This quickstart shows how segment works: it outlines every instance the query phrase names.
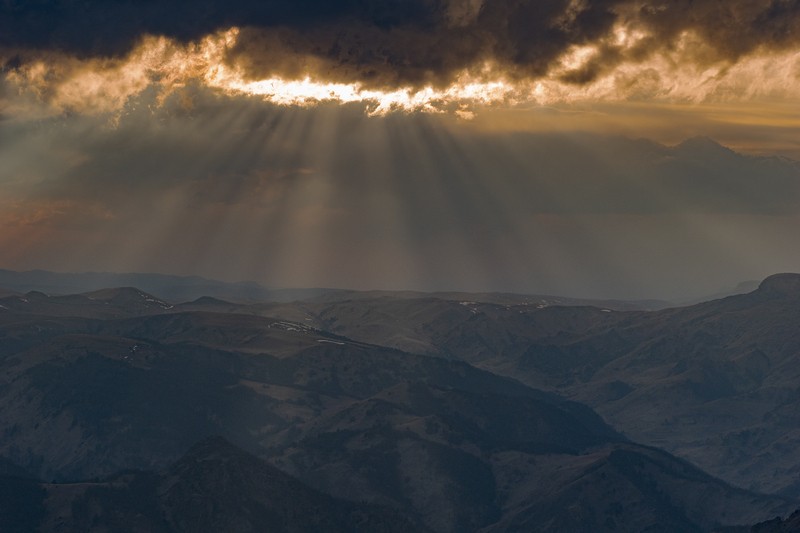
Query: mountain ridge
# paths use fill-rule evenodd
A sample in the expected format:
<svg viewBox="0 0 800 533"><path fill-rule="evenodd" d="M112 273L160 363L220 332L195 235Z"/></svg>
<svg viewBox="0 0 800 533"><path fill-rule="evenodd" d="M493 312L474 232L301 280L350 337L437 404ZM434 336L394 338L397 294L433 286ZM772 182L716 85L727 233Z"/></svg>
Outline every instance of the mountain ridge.
<svg viewBox="0 0 800 533"><path fill-rule="evenodd" d="M65 484L45 483L0 476L0 489L17 491L13 507L0 504L0 520L4 524L3 531L128 531L167 533L206 531L211 532L253 532L266 530L285 532L378 532L429 531L424 526L391 509L345 501L319 492L233 445L222 437L213 436L196 443L178 460L161 472L129 471L114 474L103 480Z"/></svg>
<svg viewBox="0 0 800 533"><path fill-rule="evenodd" d="M317 491L386 507L437 532L531 530L703 530L758 522L798 507L790 489L782 497L737 488L660 449L652 440L660 435L686 436L679 419L649 427L657 399L681 402L667 406L680 416L699 405L711 421L732 424L712 409L732 397L730 391L770 378L763 399L776 390L786 403L766 410L789 425L797 417L788 390L800 369L790 364L799 299L793 297L794 275L781 275L767 280L763 290L689 307L647 312L509 302L505 304L404 297L306 301L292 304L233 304L210 299L163 309L137 288L110 289L92 301L87 295L50 297L39 293L0 312L0 455L46 479L81 481L132 468L164 473L196 442L217 434ZM397 344L422 334L432 352L424 356L377 343ZM689 442L722 460L738 448L695 438ZM141 475L132 486L123 476L118 483L152 496L153 475ZM744 370L726 365L735 346L743 346ZM758 378L763 357L775 364L781 356L786 366ZM778 344L758 346L765 354L754 353L750 341L733 342L744 335ZM227 475L203 477L199 485L220 486ZM751 473L767 463L746 463L751 480L762 481ZM175 492L175 503L203 487ZM187 525L214 520L195 513ZM795 438L780 425L763 429L783 432L784 438ZM41 487L29 483L23 491L36 495ZM235 466L236 476L258 468ZM258 505L241 515L261 516ZM538 381L549 385L543 391L530 386Z"/></svg>
<svg viewBox="0 0 800 533"><path fill-rule="evenodd" d="M206 296L229 301L233 303L288 302L320 299L371 298L383 295L397 297L439 297L445 299L462 299L476 298L481 301L501 303L540 300L548 302L560 302L564 305L577 305L586 304L619 309L657 309L671 304L662 300L648 299L582 298L527 293L463 291L360 290L337 288L270 288L253 281L227 282L198 277L151 273L116 273L104 272L66 273L41 270L19 271L0 269L0 297L33 291L52 296L83 294L107 289L129 287L147 292L172 304L190 302Z"/></svg>

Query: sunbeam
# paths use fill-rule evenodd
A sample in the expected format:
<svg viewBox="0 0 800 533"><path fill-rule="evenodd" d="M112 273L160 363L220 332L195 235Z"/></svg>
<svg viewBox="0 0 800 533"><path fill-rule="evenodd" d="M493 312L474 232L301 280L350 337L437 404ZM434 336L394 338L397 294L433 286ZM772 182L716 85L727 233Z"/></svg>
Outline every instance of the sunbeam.
<svg viewBox="0 0 800 533"><path fill-rule="evenodd" d="M231 280L249 278L277 285L526 290L645 295L649 286L675 287L709 269L738 264L731 278L765 273L752 251L786 265L780 244L790 242L789 218L798 210L798 165L790 157L800 157L799 56L786 19L749 5L731 4L729 26L758 19L763 35L742 34L736 47L713 40L726 33L701 9L693 21L653 19L651 10L624 3L600 13L585 1L547 7L483 4L430 21L427 33L406 21L393 29L356 18L350 26L277 26L229 22L182 34L154 24L116 46L101 40L91 47L70 33L55 47L16 33L18 42L0 41L2 64L0 174L3 265L35 268L58 256L61 267L192 272ZM540 25L528 41L516 34L517 17ZM736 237L744 234L777 247L772 252ZM689 255L703 266L672 273Z"/></svg>

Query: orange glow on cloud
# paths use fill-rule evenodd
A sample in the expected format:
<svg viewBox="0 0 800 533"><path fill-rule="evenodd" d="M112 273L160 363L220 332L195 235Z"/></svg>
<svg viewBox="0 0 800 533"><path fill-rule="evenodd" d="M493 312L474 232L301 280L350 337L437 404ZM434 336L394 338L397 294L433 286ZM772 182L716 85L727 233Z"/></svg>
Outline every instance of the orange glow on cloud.
<svg viewBox="0 0 800 533"><path fill-rule="evenodd" d="M39 57L6 74L6 79L22 94L33 95L37 102L47 104L50 112L109 113L120 111L130 99L154 86L161 100L190 83L198 83L221 94L254 96L273 104L291 106L312 106L321 102L364 103L370 115L383 115L394 111L415 112L453 112L464 118L472 117L476 108L497 105L531 104L546 105L601 102L705 103L744 102L757 99L786 101L800 99L800 50L777 53L764 51L733 63L699 64L689 59L701 44L689 33L684 34L674 48L639 61L621 60L591 82L581 85L563 81L568 74L584 67L601 53L596 45L569 48L547 76L535 79L516 79L497 65L485 64L463 72L447 87L414 87L372 88L359 84L327 80L310 71L298 79L288 79L277 75L264 79L251 79L244 74L232 53L240 31L233 28L209 36L197 43L183 45L164 37L147 37L126 57L118 59L80 59L52 55ZM608 44L622 57L648 36L635 28L619 27L610 35ZM22 109L19 105L2 102L6 114Z"/></svg>

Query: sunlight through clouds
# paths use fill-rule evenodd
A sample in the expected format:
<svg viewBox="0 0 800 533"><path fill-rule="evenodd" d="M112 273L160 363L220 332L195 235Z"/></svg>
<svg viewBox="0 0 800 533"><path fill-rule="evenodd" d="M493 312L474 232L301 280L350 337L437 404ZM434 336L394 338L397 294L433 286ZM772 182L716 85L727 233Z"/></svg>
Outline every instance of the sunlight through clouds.
<svg viewBox="0 0 800 533"><path fill-rule="evenodd" d="M287 285L415 288L558 289L618 295L718 283L717 269L731 278L756 277L796 260L793 221L800 210L798 199L800 146L800 48L794 36L799 19L788 3L762 4L696 0L688 18L677 3L637 0L610 3L579 0L477 2L422 3L421 12L399 8L363 12L348 4L315 5L317 19L290 1L262 12L260 3L217 7L225 17L208 20L199 12L177 25L165 13L180 14L180 7L158 4L141 19L129 19L126 6L89 9L97 24L115 16L120 32L80 33L82 12L70 12L56 35L15 7L18 24L0 35L0 241L7 251L1 265L36 268L56 261L63 267L189 272L228 279L255 279ZM739 234L768 243L757 247L737 239ZM754 248L770 257L762 262L749 255Z"/></svg>
<svg viewBox="0 0 800 533"><path fill-rule="evenodd" d="M596 45L575 46L567 49L550 72L538 78L516 76L501 65L486 62L458 73L448 86L373 88L360 83L326 80L321 73L309 72L294 80L277 75L263 79L252 79L239 67L234 52L240 31L236 27L206 37L198 42L184 45L165 37L145 37L125 58L79 59L70 56L45 54L5 73L6 81L20 94L33 96L53 112L110 113L121 111L131 98L152 87L160 94L160 101L190 84L200 84L227 95L249 95L280 106L313 106L323 102L364 104L369 115L383 115L393 112L453 112L470 119L481 106L531 104L540 105L623 102L646 100L653 103L690 103L697 104L745 101L760 98L791 100L800 99L800 52L791 50L778 53L763 51L734 62L696 63L686 60L701 44L688 31L681 37L674 48L640 60L624 59L644 37L638 30L618 28L610 39L619 59L612 66L588 83L568 82L602 53ZM6 113L15 108L7 102Z"/></svg>

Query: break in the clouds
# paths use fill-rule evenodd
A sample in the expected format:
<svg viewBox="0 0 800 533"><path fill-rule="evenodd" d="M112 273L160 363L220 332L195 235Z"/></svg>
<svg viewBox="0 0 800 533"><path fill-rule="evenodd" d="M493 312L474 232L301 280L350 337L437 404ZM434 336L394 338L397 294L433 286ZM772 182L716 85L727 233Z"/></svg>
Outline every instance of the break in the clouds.
<svg viewBox="0 0 800 533"><path fill-rule="evenodd" d="M131 96L154 86L167 93L190 83L200 83L224 92L257 95L279 104L305 104L324 100L368 102L374 112L455 109L467 114L475 103L647 100L694 101L797 97L800 72L800 0L406 0L314 1L310 0L161 2L80 2L54 0L37 2L7 1L0 8L0 46L3 50L6 75L18 90L27 90L63 110L89 111L88 101L102 100L100 109L121 107Z"/></svg>

